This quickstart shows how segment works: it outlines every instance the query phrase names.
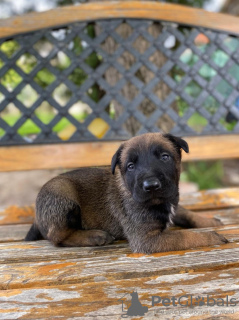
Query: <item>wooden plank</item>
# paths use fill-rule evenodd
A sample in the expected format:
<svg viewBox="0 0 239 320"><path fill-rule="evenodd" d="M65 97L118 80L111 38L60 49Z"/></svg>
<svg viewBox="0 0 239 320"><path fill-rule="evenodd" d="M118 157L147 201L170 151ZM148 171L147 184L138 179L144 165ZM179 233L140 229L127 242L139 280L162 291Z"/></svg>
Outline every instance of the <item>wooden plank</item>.
<svg viewBox="0 0 239 320"><path fill-rule="evenodd" d="M62 248L53 246L50 242L45 240L40 240L42 241L24 242L22 241L18 242L0 243L0 264L5 263L27 262L36 261L44 261L61 259L64 260L80 258L87 258L94 257L94 259L98 256L110 255L113 256L113 254L117 256L124 254L131 254L131 251L126 241L122 241L116 242L111 245L95 247L88 247Z"/></svg>
<svg viewBox="0 0 239 320"><path fill-rule="evenodd" d="M218 247L205 248L174 252L151 254L153 255L134 254L130 253L127 246L120 248L110 246L116 250L111 250L94 248L90 251L78 249L78 252L67 249L55 250L55 253L47 242L42 247L38 247L34 252L31 247L24 247L31 252L23 258L15 259L9 265L8 261L0 265L0 290L19 288L44 287L58 284L87 283L97 281L110 281L124 279L130 279L155 275L156 276L196 271L225 270L234 267L239 267L239 243L231 243ZM19 255L16 249L10 249L8 255L17 252L18 258ZM37 257L37 255L44 255L43 259ZM49 251L46 255L46 247ZM44 258L48 258L48 260L42 261Z"/></svg>
<svg viewBox="0 0 239 320"><path fill-rule="evenodd" d="M0 225L15 224L28 224L33 222L35 214L34 206L33 205L25 206L17 206L13 205L3 209L5 208L0 209Z"/></svg>
<svg viewBox="0 0 239 320"><path fill-rule="evenodd" d="M28 170L43 169L70 168L94 166L102 166L110 164L113 155L121 144L121 141L106 142L78 143L57 144L47 145L21 146L16 146L0 147L0 171L11 171ZM215 136L189 137L185 138L189 145L190 150L189 154L183 154L183 161L207 160L220 159L226 159L239 158L239 140L238 135L223 135L219 137Z"/></svg>
<svg viewBox="0 0 239 320"><path fill-rule="evenodd" d="M120 278L127 275L130 277L138 276L133 270L139 263L143 267L138 270L140 277L140 273L154 272L158 273L183 268L191 268L195 269L202 268L206 269L218 267L224 268L228 264L235 265L239 265L239 242L232 242L219 246L214 246L198 248L187 250L156 253L148 255L132 253L127 243L122 241L114 244L102 247L61 248L52 246L48 241L40 241L36 242L13 242L4 244L0 244L0 264L10 264L6 274L13 274L9 271L11 265L18 263L25 263L30 268L32 261L36 264L44 265L45 261L59 261L68 262L72 268L79 265L82 272L78 272L80 277L88 281L93 277L104 273L109 277ZM232 233L235 240L238 240L238 228L237 234L233 234L235 230L220 231L222 235ZM37 266L36 271L36 278L38 282L40 278L39 270ZM69 274L72 275L74 271L70 270ZM33 271L30 278L33 279ZM65 280L67 278L65 273Z"/></svg>
<svg viewBox="0 0 239 320"><path fill-rule="evenodd" d="M220 219L224 225L231 225L235 224L239 225L239 207L236 207L227 209L229 208L204 211L200 211L200 215L201 215L204 217L211 218L215 217Z"/></svg>
<svg viewBox="0 0 239 320"><path fill-rule="evenodd" d="M172 275L153 275L137 278L114 280L107 281L106 279L98 277L92 283L78 283L62 285L55 285L48 287L21 288L4 290L0 291L0 312L4 319L44 319L48 318L53 319L57 319L61 318L66 319L120 319L122 314L122 303L120 300L123 296L124 308L126 308L126 303L130 303L130 293L136 290L141 304L148 307L148 311L145 315L145 319L171 319L170 314L174 319L215 319L215 312L221 312L221 317L224 313L227 317L222 319L238 319L239 315L239 305L234 306L226 305L226 295L229 299L238 297L239 289L238 279L239 275L239 268L232 268L225 271L218 270L208 271L191 271L187 273L176 273ZM225 306L219 307L200 306L196 305L198 296L207 300L207 296L216 300L220 298L225 301ZM158 296L162 299L176 297L175 308L171 303L167 308L160 303L152 305L152 296ZM184 295L192 296L192 302L193 308L178 306L178 299ZM174 313L179 309L181 314ZM181 302L186 303L184 298ZM214 314L213 318L209 316Z"/></svg>
<svg viewBox="0 0 239 320"><path fill-rule="evenodd" d="M239 206L239 188L227 188L223 189L215 189L202 191L189 194L182 194L180 197L180 204L186 208L192 210L201 210L221 208L232 207Z"/></svg>
<svg viewBox="0 0 239 320"><path fill-rule="evenodd" d="M23 241L27 233L30 228L31 224L20 224L16 225L6 225L0 226L0 243L2 242L6 242Z"/></svg>
<svg viewBox="0 0 239 320"><path fill-rule="evenodd" d="M201 9L192 8L173 4L161 3L145 1L119 1L115 2L106 2L88 3L75 6L67 6L51 10L44 12L32 13L20 16L17 16L6 19L0 20L0 37L8 37L16 34L28 32L54 26L64 25L78 21L82 21L102 19L119 18L137 18L159 20L168 21L178 23L185 25L191 25L205 27L223 31L227 31L233 34L239 34L238 18L223 14L209 12Z"/></svg>
<svg viewBox="0 0 239 320"><path fill-rule="evenodd" d="M183 161L188 162L188 161L209 160L226 159L239 158L239 135L234 134L234 135L207 136L189 137L183 138L188 142L190 154L183 153ZM238 150L226 150L229 148L235 148Z"/></svg>
<svg viewBox="0 0 239 320"><path fill-rule="evenodd" d="M94 143L76 143L58 144L46 145L24 146L16 146L0 147L0 171L10 171L29 170L42 169L65 168L72 168L92 166L100 166L109 165L113 155L120 145L120 142L96 142Z"/></svg>

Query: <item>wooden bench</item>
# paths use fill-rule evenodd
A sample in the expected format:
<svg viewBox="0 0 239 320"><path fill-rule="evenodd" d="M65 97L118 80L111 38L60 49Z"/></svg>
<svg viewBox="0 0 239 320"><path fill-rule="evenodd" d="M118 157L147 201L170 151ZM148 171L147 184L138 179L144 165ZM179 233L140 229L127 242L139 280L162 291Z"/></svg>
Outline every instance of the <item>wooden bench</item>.
<svg viewBox="0 0 239 320"><path fill-rule="evenodd" d="M132 135L123 124L128 117L135 116L141 127L137 132L156 131L155 121L165 115L172 133L183 135L190 145L190 155L183 155L183 161L230 159L239 158L239 116L234 104L235 99L239 94L237 81L231 73L231 68L238 68L239 62L237 51L230 48L225 40L238 41L239 27L238 18L175 5L153 2L125 2L85 3L75 7L64 7L41 13L34 13L0 21L0 67L1 84L0 127L5 133L0 135L0 171L10 171L109 165L112 156L122 140ZM196 305L196 298L209 296L215 299L238 298L239 256L239 188L235 188L201 191L193 194L181 196L180 203L187 208L197 211L207 217L219 217L225 225L215 230L226 237L231 243L219 246L147 255L132 253L126 242L120 241L104 247L84 248L56 248L46 241L24 243L23 239L34 218L34 205L22 207L13 206L0 210L0 319L120 319L130 301L130 294L136 289L141 303L148 306L147 319L239 319L239 306L206 307ZM115 86L107 84L106 68L113 66L117 69L122 61L114 63L126 49L135 59L131 66L121 65L122 73ZM192 295L194 307L152 305L152 295L167 298ZM45 98L57 112L48 124L41 122L35 111ZM71 115L70 109L79 99L93 109L84 120L79 121ZM65 104L52 98L54 90L63 83L69 87L73 94ZM64 138L54 127L65 116L76 128L76 132ZM2 112L10 102L23 114L15 123L10 125ZM19 95L27 84L39 94L37 100L27 107ZM70 54L71 64L61 69L54 64L54 57L60 51ZM145 115L137 109L145 97L158 105L154 113ZM23 70L19 59L27 53L38 61L31 70ZM33 121L41 130L29 135L20 132L20 127L28 120ZM10 70L21 78L14 88L6 87L4 76ZM145 64L154 77L145 83L134 74ZM128 103L123 87L128 81L132 81L138 92ZM114 117L117 112L117 102L111 118L108 106L111 101L118 98L123 105L123 116ZM96 118L102 120L104 126L108 125L105 135L97 134L90 126ZM196 133L189 119L196 113L207 119ZM149 46L142 54L137 44L135 56L131 45L137 37L142 36L141 41L148 41ZM77 67L79 72L84 71L87 78L79 87L70 76ZM165 97L156 95L164 89L162 85L153 96L148 92L153 89L152 85L164 80L168 87ZM180 56L189 48L199 59L190 65ZM56 79L47 84L38 72L46 68ZM218 65L210 56L216 51L227 57L226 62ZM122 28L117 34L115 30L122 24L128 25L132 32L124 40ZM208 79L200 70L206 63L216 73ZM217 106L211 113L205 106L204 101L209 95ZM40 52L36 43L42 39L50 46L49 52ZM18 49L7 56L3 44L9 41ZM98 84L97 90L105 95L100 99L92 100L93 84ZM218 92L217 84L223 80L227 82L229 93ZM193 82L202 89L199 95L191 95L189 83ZM164 56L160 66L153 65L158 58L148 59L155 53L162 52ZM97 54L97 66L89 65L85 61L90 54ZM113 53L108 52L112 39L120 45ZM72 52L74 43L86 45L81 52ZM179 109L178 100L190 103L189 109ZM93 25L95 34L92 38L84 29ZM148 30L154 23L157 27L159 34ZM203 41L205 52L194 40ZM171 43L163 48L167 38L171 38ZM175 104L169 113L170 102ZM230 113L232 120L225 121ZM174 63L178 69L172 70ZM140 98L142 92L145 96Z"/></svg>

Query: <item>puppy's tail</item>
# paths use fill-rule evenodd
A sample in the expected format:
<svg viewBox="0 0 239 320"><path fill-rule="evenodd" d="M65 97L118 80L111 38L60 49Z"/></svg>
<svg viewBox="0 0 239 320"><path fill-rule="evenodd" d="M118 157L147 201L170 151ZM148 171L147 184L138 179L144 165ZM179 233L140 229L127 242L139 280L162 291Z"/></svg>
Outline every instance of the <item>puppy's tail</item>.
<svg viewBox="0 0 239 320"><path fill-rule="evenodd" d="M38 228L36 224L34 222L27 234L24 240L27 241L31 241L42 240L43 238L43 237Z"/></svg>

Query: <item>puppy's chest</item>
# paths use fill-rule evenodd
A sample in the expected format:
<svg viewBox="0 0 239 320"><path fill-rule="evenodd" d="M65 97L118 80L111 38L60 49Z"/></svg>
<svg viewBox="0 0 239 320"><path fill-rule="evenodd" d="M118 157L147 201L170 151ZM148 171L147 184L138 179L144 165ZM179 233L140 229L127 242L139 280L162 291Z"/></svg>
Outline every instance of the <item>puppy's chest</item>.
<svg viewBox="0 0 239 320"><path fill-rule="evenodd" d="M162 204L161 204L149 207L149 209L144 211L142 218L145 219L145 222L154 220L160 223L162 228L163 229L167 227L171 224L173 224L173 217L175 214L175 206L169 203L164 203Z"/></svg>

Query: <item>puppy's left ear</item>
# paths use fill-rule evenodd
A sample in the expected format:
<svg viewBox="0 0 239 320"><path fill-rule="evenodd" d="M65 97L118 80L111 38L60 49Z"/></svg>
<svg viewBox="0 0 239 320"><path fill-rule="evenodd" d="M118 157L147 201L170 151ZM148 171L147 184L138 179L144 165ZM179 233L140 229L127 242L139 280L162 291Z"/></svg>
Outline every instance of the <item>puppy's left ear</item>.
<svg viewBox="0 0 239 320"><path fill-rule="evenodd" d="M187 153L189 153L189 148L187 142L179 137L176 137L170 134L165 134L164 136L172 142L176 148L180 151L180 149L182 149Z"/></svg>
<svg viewBox="0 0 239 320"><path fill-rule="evenodd" d="M120 156L123 149L123 144L121 144L121 145L112 158L111 165L112 174L116 173L115 172L115 169L117 165L119 165L120 160Z"/></svg>

